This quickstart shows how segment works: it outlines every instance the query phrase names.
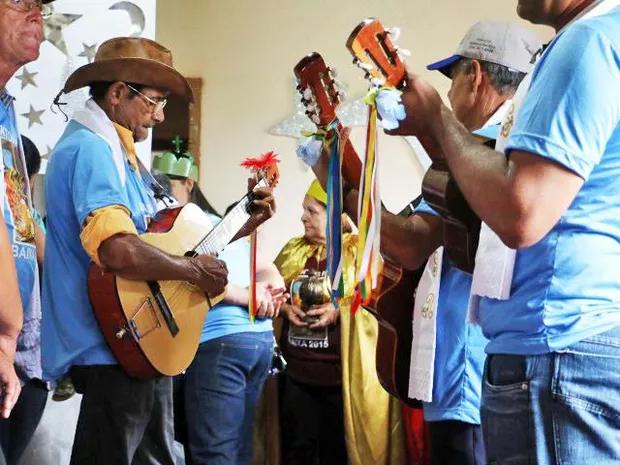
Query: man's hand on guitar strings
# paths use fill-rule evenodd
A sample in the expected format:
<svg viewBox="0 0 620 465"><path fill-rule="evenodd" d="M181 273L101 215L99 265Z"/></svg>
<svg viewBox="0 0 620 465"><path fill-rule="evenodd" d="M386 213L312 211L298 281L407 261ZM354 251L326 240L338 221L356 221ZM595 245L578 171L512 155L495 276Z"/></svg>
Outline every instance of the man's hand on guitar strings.
<svg viewBox="0 0 620 465"><path fill-rule="evenodd" d="M273 195L273 189L269 187L254 189L251 194L252 201L249 206L250 217L246 223L241 229L237 237L241 237L252 233L255 229L274 215L276 210L276 205L275 198ZM248 184L252 190L254 181L249 179Z"/></svg>
<svg viewBox="0 0 620 465"><path fill-rule="evenodd" d="M223 293L228 282L227 280L228 272L227 267L225 262L209 255L198 255L189 259L195 271L196 276L192 282L203 290L210 297L215 297Z"/></svg>

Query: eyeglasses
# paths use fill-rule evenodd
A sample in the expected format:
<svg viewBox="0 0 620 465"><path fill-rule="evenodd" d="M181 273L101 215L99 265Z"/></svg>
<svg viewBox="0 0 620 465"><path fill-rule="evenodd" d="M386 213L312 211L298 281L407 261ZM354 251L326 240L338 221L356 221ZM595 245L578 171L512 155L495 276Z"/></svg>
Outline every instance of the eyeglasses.
<svg viewBox="0 0 620 465"><path fill-rule="evenodd" d="M129 84L125 83L130 90L135 93L141 96L151 105L152 113L156 114L157 113L163 110L167 103L167 99L165 98L158 100L157 101L147 96L133 87Z"/></svg>
<svg viewBox="0 0 620 465"><path fill-rule="evenodd" d="M52 14L52 8L48 5L42 3L42 0L5 0L2 2L13 9L24 12L29 12L36 8L40 11L43 19L48 19Z"/></svg>

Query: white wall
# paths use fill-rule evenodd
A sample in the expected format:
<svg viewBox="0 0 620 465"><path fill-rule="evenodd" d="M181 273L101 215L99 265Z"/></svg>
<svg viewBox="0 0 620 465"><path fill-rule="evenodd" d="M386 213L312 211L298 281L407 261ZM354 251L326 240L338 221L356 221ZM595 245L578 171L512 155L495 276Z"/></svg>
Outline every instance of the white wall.
<svg viewBox="0 0 620 465"><path fill-rule="evenodd" d="M308 52L317 51L339 71L339 79L349 86L348 95L353 98L363 95L367 87L358 69L352 65L345 43L349 33L359 21L368 16L378 16L386 27L398 26L403 30L399 44L413 53L408 62L411 69L424 75L445 95L449 87L448 80L439 74L425 71L425 64L451 55L468 26L481 19L517 19L515 12L516 1L478 0L465 1L393 0L320 0L308 1L260 0L158 0L157 40L172 49L177 67L186 75L204 78L203 102L201 184L209 200L220 210L240 196L245 186L245 172L238 164L243 157L274 149L280 154L282 179L278 191L278 214L265 227L263 247L272 256L288 238L302 231L299 220L301 199L313 175L301 166L294 153L295 139L269 135L267 129L294 113L292 66ZM404 139L383 136L379 144L382 176L382 193L387 206L396 210L419 193L422 170ZM358 151L363 152L364 129L357 128L353 135Z"/></svg>

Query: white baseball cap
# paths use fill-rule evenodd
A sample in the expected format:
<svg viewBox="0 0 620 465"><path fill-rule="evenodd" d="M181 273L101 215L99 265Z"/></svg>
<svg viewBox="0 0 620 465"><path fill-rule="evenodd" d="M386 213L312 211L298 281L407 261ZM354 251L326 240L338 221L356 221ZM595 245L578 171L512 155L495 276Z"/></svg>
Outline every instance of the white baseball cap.
<svg viewBox="0 0 620 465"><path fill-rule="evenodd" d="M428 70L438 70L450 78L450 67L461 58L469 58L498 64L519 72L528 73L532 67L532 57L540 48L542 44L536 34L516 23L503 21L481 21L474 24L467 32L461 41L454 55L426 66Z"/></svg>

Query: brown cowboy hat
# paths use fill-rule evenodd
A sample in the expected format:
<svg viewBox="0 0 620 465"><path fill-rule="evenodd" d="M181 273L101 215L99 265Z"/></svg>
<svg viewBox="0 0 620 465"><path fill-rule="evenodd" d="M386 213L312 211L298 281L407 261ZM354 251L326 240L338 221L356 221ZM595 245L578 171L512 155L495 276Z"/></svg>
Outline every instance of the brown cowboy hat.
<svg viewBox="0 0 620 465"><path fill-rule="evenodd" d="M190 102L194 101L192 89L187 81L173 66L171 51L156 42L146 38L128 37L119 37L105 41L99 46L93 62L79 68L68 77L63 89L64 94L98 81L111 82L122 81L167 90L181 97Z"/></svg>

